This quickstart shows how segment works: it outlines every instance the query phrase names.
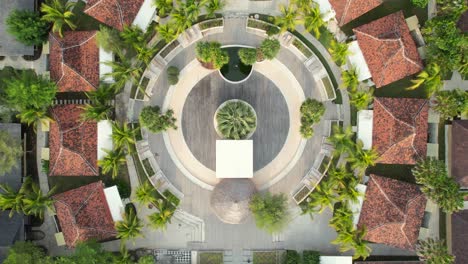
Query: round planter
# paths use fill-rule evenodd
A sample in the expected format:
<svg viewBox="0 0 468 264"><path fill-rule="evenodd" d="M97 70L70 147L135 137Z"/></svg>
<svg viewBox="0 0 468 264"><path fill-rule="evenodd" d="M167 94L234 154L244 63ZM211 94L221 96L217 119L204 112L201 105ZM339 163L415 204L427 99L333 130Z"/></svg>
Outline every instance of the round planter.
<svg viewBox="0 0 468 264"><path fill-rule="evenodd" d="M241 102L247 105L252 111L255 117L255 129L248 134L245 138L239 139L241 140L245 140L250 139L255 132L257 127L258 122L257 121L257 117L255 109L248 103L242 100L236 99L232 99L224 102L216 109L213 120L215 130L217 134L220 138L225 139L224 135L218 130L218 125L216 117L218 113L218 111L222 108L227 104L231 102Z"/></svg>

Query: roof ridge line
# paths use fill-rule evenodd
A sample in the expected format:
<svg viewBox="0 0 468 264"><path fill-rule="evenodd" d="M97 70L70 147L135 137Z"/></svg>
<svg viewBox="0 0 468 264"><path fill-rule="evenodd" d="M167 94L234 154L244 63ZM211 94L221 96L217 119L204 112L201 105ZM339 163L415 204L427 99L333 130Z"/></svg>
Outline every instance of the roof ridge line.
<svg viewBox="0 0 468 264"><path fill-rule="evenodd" d="M92 9L103 1L104 0L98 0L97 2L88 8L83 10L83 12L85 12L91 9Z"/></svg>
<svg viewBox="0 0 468 264"><path fill-rule="evenodd" d="M339 25L342 26L343 24L343 22L345 18L349 8L350 4L353 0L347 0L346 3L345 10L344 8L343 13L340 19L340 21Z"/></svg>
<svg viewBox="0 0 468 264"><path fill-rule="evenodd" d="M404 214L401 210L401 209L397 207L393 201L391 201L387 195L383 190L378 182L374 180L374 177L371 178L374 183L375 183L379 190L384 196L398 211L404 215Z"/></svg>
<svg viewBox="0 0 468 264"><path fill-rule="evenodd" d="M84 44L88 42L97 35L97 30L92 30L90 31L77 31L80 32L90 32L94 31L93 35L91 36L79 43L68 47L63 47L62 50L66 50L72 48L78 47L83 45Z"/></svg>
<svg viewBox="0 0 468 264"><path fill-rule="evenodd" d="M411 134L407 136L401 140L398 141L388 147L386 151L385 151L380 155L379 160L380 158L381 157L391 149L397 146L398 144L407 139L410 137L414 137L415 139L415 133L414 133L412 134Z"/></svg>
<svg viewBox="0 0 468 264"><path fill-rule="evenodd" d="M403 48L400 44L400 48L392 55L391 56L383 65L383 69L381 73L382 76L381 76L379 80L382 82L383 82L383 78L385 78L387 67L390 63L396 56L398 54L403 50ZM404 58L404 55L403 56Z"/></svg>
<svg viewBox="0 0 468 264"><path fill-rule="evenodd" d="M81 210L93 194L95 193L98 186L96 186L92 191L80 205L80 207L76 210L76 214L73 215L75 219L78 212L79 214Z"/></svg>
<svg viewBox="0 0 468 264"><path fill-rule="evenodd" d="M66 66L69 68L69 69L75 73L82 79L87 83L96 89L98 89L98 87L97 87L92 84L82 75L77 71L67 64L68 63L62 62L62 68L64 64ZM62 71L62 76L59 81L61 81L64 75L63 70Z"/></svg>

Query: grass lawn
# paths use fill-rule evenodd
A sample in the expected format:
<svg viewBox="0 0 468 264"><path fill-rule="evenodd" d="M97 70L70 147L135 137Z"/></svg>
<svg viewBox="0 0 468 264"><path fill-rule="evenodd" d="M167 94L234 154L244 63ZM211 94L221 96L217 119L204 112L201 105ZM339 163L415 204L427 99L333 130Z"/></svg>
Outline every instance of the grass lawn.
<svg viewBox="0 0 468 264"><path fill-rule="evenodd" d="M341 27L344 33L348 35L354 35L352 29L361 25L366 24L377 19L396 12L402 9L406 18L415 15L418 17L420 25L424 25L424 24L427 19L427 8L420 8L413 6L410 0L384 0L384 3L376 8L370 11L364 15Z"/></svg>
<svg viewBox="0 0 468 264"><path fill-rule="evenodd" d="M203 253L199 253L199 259L198 263L203 264L223 264L223 253L221 252L201 252Z"/></svg>
<svg viewBox="0 0 468 264"><path fill-rule="evenodd" d="M366 173L366 175L373 174L390 178L407 182L411 183L415 183L415 179L411 171L411 169L415 166L413 165L388 164L376 164L375 166L367 168Z"/></svg>
<svg viewBox="0 0 468 264"><path fill-rule="evenodd" d="M100 22L92 17L84 13L84 9L86 5L87 4L83 1L78 1L76 5L73 10L74 15L75 14L74 20L76 27L77 25L76 31L77 31L84 30L82 31L91 30L99 30Z"/></svg>

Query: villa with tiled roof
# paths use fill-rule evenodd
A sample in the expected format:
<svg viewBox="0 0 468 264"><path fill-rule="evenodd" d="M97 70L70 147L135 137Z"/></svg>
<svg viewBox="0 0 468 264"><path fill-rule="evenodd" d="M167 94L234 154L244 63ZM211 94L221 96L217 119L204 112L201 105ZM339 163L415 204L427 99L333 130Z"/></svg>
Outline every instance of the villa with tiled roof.
<svg viewBox="0 0 468 264"><path fill-rule="evenodd" d="M428 101L424 99L402 98L386 98L380 97L374 99L372 142L373 148L377 150L379 157L376 163L395 164L414 164L420 159L426 157L427 151L427 142L428 120L429 108Z"/></svg>
<svg viewBox="0 0 468 264"><path fill-rule="evenodd" d="M453 120L451 128L451 143L449 148L451 148L450 153L450 159L449 163L450 169L450 175L459 183L462 188L468 188L468 120Z"/></svg>
<svg viewBox="0 0 468 264"><path fill-rule="evenodd" d="M67 247L72 248L76 246L78 242L94 239L100 241L113 239L116 235L115 224L104 189L104 185L101 180L54 196L56 213L58 224L61 230L60 236L63 236L63 240Z"/></svg>
<svg viewBox="0 0 468 264"><path fill-rule="evenodd" d="M56 105L51 110L52 117L55 121L50 123L49 141L50 155L49 176L98 176L99 172L97 162L97 145L98 130L97 123L93 121L81 121L80 115L83 111L79 105L68 104L70 105Z"/></svg>
<svg viewBox="0 0 468 264"><path fill-rule="evenodd" d="M57 82L59 92L82 92L93 91L99 86L100 74L100 50L97 44L96 36L97 31L66 31L63 38L51 33L49 36L50 50L50 76L53 81Z"/></svg>
<svg viewBox="0 0 468 264"><path fill-rule="evenodd" d="M155 14L155 8L151 0L134 0L130 1L126 0L88 0L84 12L90 16L103 23L122 31L125 26L135 24L139 26L143 29L146 29Z"/></svg>
<svg viewBox="0 0 468 264"><path fill-rule="evenodd" d="M342 26L361 16L366 13L382 4L384 0L329 0L332 7L336 14L336 19L339 26Z"/></svg>
<svg viewBox="0 0 468 264"><path fill-rule="evenodd" d="M371 174L368 184L358 223L358 227L366 226L368 232L363 239L376 243L384 244L407 250L414 250L419 236L419 232L422 224L427 200L417 185L404 182Z"/></svg>
<svg viewBox="0 0 468 264"><path fill-rule="evenodd" d="M353 30L356 36L359 47L363 55L369 69L374 83L379 88L419 72L424 69L415 43L410 33L408 25L407 26L402 10L356 28Z"/></svg>

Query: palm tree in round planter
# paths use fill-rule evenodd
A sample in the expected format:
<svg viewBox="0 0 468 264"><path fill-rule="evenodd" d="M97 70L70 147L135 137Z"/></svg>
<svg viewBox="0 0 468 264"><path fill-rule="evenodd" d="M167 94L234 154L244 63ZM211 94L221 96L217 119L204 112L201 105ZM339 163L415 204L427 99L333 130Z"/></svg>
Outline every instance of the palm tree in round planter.
<svg viewBox="0 0 468 264"><path fill-rule="evenodd" d="M227 139L233 139L237 140L242 139L246 139L252 135L256 128L256 115L252 107L245 102L236 100L234 101L228 101L221 105L215 115L216 129L221 136Z"/></svg>
<svg viewBox="0 0 468 264"><path fill-rule="evenodd" d="M124 214L123 216L123 220L121 221L117 221L115 225L115 228L117 232L117 238L124 240L133 239L137 237L142 235L141 231L143 227L143 225L141 221L137 216L133 209L134 208L130 208L129 212Z"/></svg>
<svg viewBox="0 0 468 264"><path fill-rule="evenodd" d="M126 162L125 155L122 149L110 150L105 150L104 148L104 151L107 155L101 160L98 161L98 165L101 166L102 172L102 173L106 174L111 173L112 178L114 179L117 177L119 170L120 166Z"/></svg>
<svg viewBox="0 0 468 264"><path fill-rule="evenodd" d="M58 32L59 36L63 38L63 27L66 25L73 30L77 27L74 23L72 19L74 15L72 11L73 7L77 4L74 2L63 0L49 0L42 4L40 9L43 14L42 18L43 20L49 22L53 23L52 28L52 32Z"/></svg>

